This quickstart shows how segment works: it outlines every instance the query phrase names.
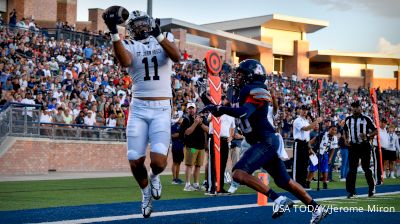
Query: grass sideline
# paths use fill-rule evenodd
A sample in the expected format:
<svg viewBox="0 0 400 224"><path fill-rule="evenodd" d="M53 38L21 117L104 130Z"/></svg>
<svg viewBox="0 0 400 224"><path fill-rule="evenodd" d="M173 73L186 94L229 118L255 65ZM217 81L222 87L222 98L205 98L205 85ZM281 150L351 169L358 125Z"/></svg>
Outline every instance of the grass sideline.
<svg viewBox="0 0 400 224"><path fill-rule="evenodd" d="M0 182L0 211L5 211L29 209L66 206L73 206L93 204L102 204L124 202L141 201L141 195L139 187L132 177L116 177L112 178L102 178L59 180L28 181ZM187 192L183 191L184 185L171 185L171 175L162 175L161 179L163 186L163 195L162 200L205 197L203 192ZM333 182L328 185L329 189L341 189L345 188L345 182ZM255 194L255 191L247 187L243 186L238 189L237 194ZM357 180L357 187L367 186L366 181L363 174L359 173ZM400 184L400 179L386 179L385 185ZM272 188L279 192L283 191L276 186L273 181L269 181ZM310 186L316 190L316 181ZM335 180L339 179L335 172ZM205 176L201 176L202 181ZM225 185L226 189L230 185Z"/></svg>

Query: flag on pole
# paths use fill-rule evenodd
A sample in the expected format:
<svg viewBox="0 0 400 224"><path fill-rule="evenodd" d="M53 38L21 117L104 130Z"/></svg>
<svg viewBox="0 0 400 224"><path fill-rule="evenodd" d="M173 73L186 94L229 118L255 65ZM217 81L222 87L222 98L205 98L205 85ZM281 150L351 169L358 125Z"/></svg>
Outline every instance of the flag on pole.
<svg viewBox="0 0 400 224"><path fill-rule="evenodd" d="M382 155L380 137L380 128L379 114L378 110L377 101L376 90L373 88L371 88L370 91L370 96L373 108L374 117L374 121L377 127L377 141L378 149L380 156L380 164L379 164L382 171L383 171ZM381 179L383 182L383 172L381 172Z"/></svg>

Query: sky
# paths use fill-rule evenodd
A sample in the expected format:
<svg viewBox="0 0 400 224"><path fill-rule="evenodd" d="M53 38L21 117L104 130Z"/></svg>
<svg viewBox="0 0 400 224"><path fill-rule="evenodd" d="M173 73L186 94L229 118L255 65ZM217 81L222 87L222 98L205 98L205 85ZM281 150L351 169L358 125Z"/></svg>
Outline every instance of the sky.
<svg viewBox="0 0 400 224"><path fill-rule="evenodd" d="M266 15L276 13L291 16L322 20L329 22L329 26L318 31L307 35L310 45L310 50L335 50L347 52L368 52L394 54L400 57L400 0L277 0L199 0L195 1L189 0L153 0L153 18L174 18L196 24L201 24ZM125 6L129 11L136 10L146 11L147 5L147 0L78 0L78 21L88 21L88 8L106 8L113 5Z"/></svg>

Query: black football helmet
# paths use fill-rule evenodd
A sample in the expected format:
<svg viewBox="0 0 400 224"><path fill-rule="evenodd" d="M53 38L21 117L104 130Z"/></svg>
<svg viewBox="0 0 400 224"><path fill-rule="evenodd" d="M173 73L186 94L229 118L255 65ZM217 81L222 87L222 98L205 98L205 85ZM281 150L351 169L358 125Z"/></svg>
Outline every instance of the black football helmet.
<svg viewBox="0 0 400 224"><path fill-rule="evenodd" d="M262 82L264 83L266 79L266 71L264 67L259 61L252 59L246 59L239 63L239 65L236 69L236 71L234 75L235 85L239 87L249 84L256 81Z"/></svg>
<svg viewBox="0 0 400 224"><path fill-rule="evenodd" d="M150 32L152 28L153 19L143 11L136 10L132 12L131 12L128 19L126 21L125 26L126 24L126 29L131 38L135 39L136 40L142 40L147 38L150 36Z"/></svg>

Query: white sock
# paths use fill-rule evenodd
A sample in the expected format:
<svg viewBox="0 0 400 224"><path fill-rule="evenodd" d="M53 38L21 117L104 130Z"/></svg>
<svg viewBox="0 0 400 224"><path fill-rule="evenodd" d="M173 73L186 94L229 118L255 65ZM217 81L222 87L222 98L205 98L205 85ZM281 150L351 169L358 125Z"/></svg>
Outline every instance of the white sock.
<svg viewBox="0 0 400 224"><path fill-rule="evenodd" d="M141 189L142 194L143 196L149 194L149 186L148 184L145 188Z"/></svg>
<svg viewBox="0 0 400 224"><path fill-rule="evenodd" d="M198 187L199 185L199 183L195 183L192 185Z"/></svg>
<svg viewBox="0 0 400 224"><path fill-rule="evenodd" d="M191 185L190 182L186 182L186 183L185 187L189 187Z"/></svg>
<svg viewBox="0 0 400 224"><path fill-rule="evenodd" d="M154 175L152 171L150 171L150 178L153 179L157 178L159 175L160 174Z"/></svg>

